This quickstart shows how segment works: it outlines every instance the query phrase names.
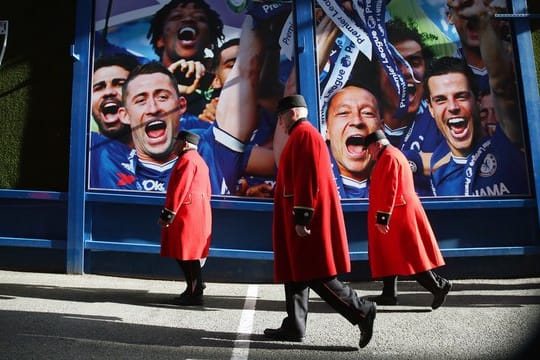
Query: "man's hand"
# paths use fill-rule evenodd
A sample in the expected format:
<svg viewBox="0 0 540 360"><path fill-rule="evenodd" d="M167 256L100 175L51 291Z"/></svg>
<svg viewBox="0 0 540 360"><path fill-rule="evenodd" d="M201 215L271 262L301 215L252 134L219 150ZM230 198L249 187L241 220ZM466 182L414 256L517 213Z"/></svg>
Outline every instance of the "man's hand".
<svg viewBox="0 0 540 360"><path fill-rule="evenodd" d="M197 89L202 78L206 72L206 68L201 62L197 61L182 59L178 61L171 64L168 68L171 73L175 74L175 72L180 71L185 79L188 80L186 85L179 82L178 87L180 94L188 95L193 93Z"/></svg>
<svg viewBox="0 0 540 360"><path fill-rule="evenodd" d="M489 2L485 0L447 0L448 6L455 12L456 16L475 22L482 21L490 21L490 19L493 14L493 10L489 6Z"/></svg>
<svg viewBox="0 0 540 360"><path fill-rule="evenodd" d="M205 121L212 123L215 121L216 117L216 111L219 98L212 98L211 101L206 104L205 107L200 115L199 114L199 119Z"/></svg>
<svg viewBox="0 0 540 360"><path fill-rule="evenodd" d="M158 224L162 227L169 227L170 223L160 218L158 220Z"/></svg>
<svg viewBox="0 0 540 360"><path fill-rule="evenodd" d="M251 197L255 197L272 198L274 194L273 193L273 189L272 185L264 183L256 185L249 187L246 191L246 196Z"/></svg>
<svg viewBox="0 0 540 360"><path fill-rule="evenodd" d="M331 51L335 43L335 41L340 32L339 28L335 24L332 19L327 16L323 13L320 17L316 29L316 44L317 48L316 51L318 58L317 57L319 71L321 72L324 68L329 59Z"/></svg>
<svg viewBox="0 0 540 360"><path fill-rule="evenodd" d="M295 230L298 236L301 237L305 237L309 235L310 235L311 231L310 229L303 225L295 225Z"/></svg>

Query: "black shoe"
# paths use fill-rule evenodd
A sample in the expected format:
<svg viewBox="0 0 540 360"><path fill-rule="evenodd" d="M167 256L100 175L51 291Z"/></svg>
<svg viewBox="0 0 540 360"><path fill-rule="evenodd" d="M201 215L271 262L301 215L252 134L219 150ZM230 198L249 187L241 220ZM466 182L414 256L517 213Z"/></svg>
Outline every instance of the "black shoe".
<svg viewBox="0 0 540 360"><path fill-rule="evenodd" d="M369 311L364 318L360 320L358 324L360 331L359 348L363 348L368 345L371 339L373 334L373 330L374 322L376 315L376 304L372 302L372 305Z"/></svg>
<svg viewBox="0 0 540 360"><path fill-rule="evenodd" d="M268 328L264 330L264 335L268 338L274 340L280 341L301 342L303 341L303 336L288 330L286 330L280 327L276 329Z"/></svg>
<svg viewBox="0 0 540 360"><path fill-rule="evenodd" d="M174 304L184 306L188 306L203 305L203 294L202 292L198 293L192 293L190 294L186 292L183 293L179 296L174 298L173 301Z"/></svg>
<svg viewBox="0 0 540 360"><path fill-rule="evenodd" d="M378 305L398 305L398 301L397 296L382 295L381 293L381 295L373 296L365 296L364 299L374 302Z"/></svg>
<svg viewBox="0 0 540 360"><path fill-rule="evenodd" d="M445 302L447 295L451 289L452 285L450 281L446 280L444 281L446 281L442 289L441 289L435 294L434 295L433 301L431 305L432 309L434 310L440 307Z"/></svg>

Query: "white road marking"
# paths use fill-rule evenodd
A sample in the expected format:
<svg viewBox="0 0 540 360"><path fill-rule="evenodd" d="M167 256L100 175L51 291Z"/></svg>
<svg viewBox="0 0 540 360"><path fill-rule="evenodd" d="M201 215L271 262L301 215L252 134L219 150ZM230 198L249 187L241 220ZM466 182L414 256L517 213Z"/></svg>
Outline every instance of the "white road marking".
<svg viewBox="0 0 540 360"><path fill-rule="evenodd" d="M237 337L235 341L233 351L231 356L231 360L247 360L249 353L249 340L253 327L253 323L255 312L255 308L258 291L258 285L249 285L247 291L246 297L237 332Z"/></svg>

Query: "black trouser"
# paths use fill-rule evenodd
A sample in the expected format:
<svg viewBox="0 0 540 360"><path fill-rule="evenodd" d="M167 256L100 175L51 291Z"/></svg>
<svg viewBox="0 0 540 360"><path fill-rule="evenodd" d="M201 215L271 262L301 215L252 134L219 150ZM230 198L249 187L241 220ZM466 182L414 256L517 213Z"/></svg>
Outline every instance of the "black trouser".
<svg viewBox="0 0 540 360"><path fill-rule="evenodd" d="M439 293L443 289L444 285L449 281L441 277L438 274L431 270L429 270L424 272L413 275L417 282L433 294Z"/></svg>
<svg viewBox="0 0 540 360"><path fill-rule="evenodd" d="M431 270L426 271L412 275L413 278L422 286L426 289L433 294L439 292L444 286L447 280L439 276L438 274ZM382 295L386 296L397 297L397 276L390 276L382 278L383 286Z"/></svg>
<svg viewBox="0 0 540 360"><path fill-rule="evenodd" d="M314 290L323 300L352 324L357 325L362 318L366 316L370 309L372 304L361 298L357 295L355 290L340 281L335 277L324 279L305 282L295 282L285 283L285 293L287 317L283 321L282 328L296 333L300 336L304 336L305 334L308 309L309 293L310 288Z"/></svg>
<svg viewBox="0 0 540 360"><path fill-rule="evenodd" d="M186 293L191 294L199 294L203 292L203 286L201 270L201 263L198 259L196 260L177 260L179 265L183 272L187 285L186 289Z"/></svg>

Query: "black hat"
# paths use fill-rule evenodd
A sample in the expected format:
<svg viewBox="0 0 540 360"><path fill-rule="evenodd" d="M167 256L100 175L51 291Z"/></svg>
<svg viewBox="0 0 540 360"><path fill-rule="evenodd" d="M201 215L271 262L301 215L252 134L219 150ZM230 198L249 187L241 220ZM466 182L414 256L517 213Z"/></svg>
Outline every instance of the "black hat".
<svg viewBox="0 0 540 360"><path fill-rule="evenodd" d="M184 140L194 145L198 145L198 144L200 140L200 136L194 133L187 131L183 130L179 132L176 138L178 140Z"/></svg>
<svg viewBox="0 0 540 360"><path fill-rule="evenodd" d="M374 143L380 140L386 139L386 137L383 131L379 129L372 133L371 133L365 137L364 142L364 146L366 147L373 143Z"/></svg>
<svg viewBox="0 0 540 360"><path fill-rule="evenodd" d="M279 101L279 102L277 106L277 112L278 114L286 110L296 107L303 107L307 108L307 105L305 100L303 96L301 95L292 95L284 97Z"/></svg>

